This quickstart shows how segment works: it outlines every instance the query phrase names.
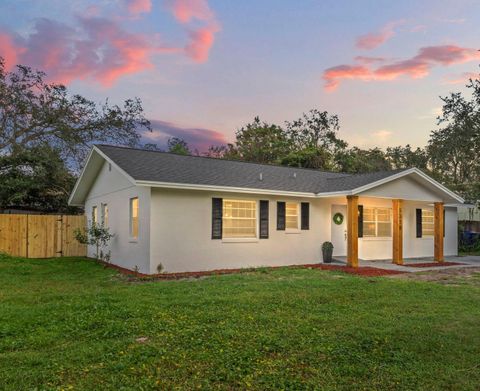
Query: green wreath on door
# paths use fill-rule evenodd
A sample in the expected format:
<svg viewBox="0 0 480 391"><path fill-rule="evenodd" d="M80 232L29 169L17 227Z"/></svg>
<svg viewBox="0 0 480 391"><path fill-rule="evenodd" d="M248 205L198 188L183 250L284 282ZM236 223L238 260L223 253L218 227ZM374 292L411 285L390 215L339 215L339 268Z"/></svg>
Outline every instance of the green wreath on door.
<svg viewBox="0 0 480 391"><path fill-rule="evenodd" d="M337 225L341 225L343 223L344 219L344 217L342 213L338 212L339 213L335 213L333 217L333 222Z"/></svg>

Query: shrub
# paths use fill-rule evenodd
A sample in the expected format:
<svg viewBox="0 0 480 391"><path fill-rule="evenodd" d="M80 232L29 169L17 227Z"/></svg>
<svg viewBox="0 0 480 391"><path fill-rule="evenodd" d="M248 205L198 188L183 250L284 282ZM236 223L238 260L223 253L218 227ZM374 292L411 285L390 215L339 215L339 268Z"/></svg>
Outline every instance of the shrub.
<svg viewBox="0 0 480 391"><path fill-rule="evenodd" d="M333 246L334 247L332 243L328 241L327 241L322 244L322 251L326 251L333 250Z"/></svg>
<svg viewBox="0 0 480 391"><path fill-rule="evenodd" d="M100 254L100 247L106 246L110 240L114 235L109 232L109 228L95 223L92 223L89 228L77 229L74 232L74 236L77 241L82 244L90 245L94 245L96 248L96 260L101 259ZM110 256L107 257L110 258Z"/></svg>

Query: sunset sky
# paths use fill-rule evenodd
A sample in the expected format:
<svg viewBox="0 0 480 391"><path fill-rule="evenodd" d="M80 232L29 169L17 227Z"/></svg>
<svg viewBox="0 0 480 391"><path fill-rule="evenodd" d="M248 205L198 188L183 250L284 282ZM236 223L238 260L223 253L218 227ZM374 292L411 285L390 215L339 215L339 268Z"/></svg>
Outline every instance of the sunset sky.
<svg viewBox="0 0 480 391"><path fill-rule="evenodd" d="M118 103L129 97L139 96L155 131L142 139L163 145L168 137L182 137L201 151L211 145L233 141L235 130L258 116L263 120L280 124L298 118L302 112L315 108L338 114L341 122L340 136L353 145L367 147L411 144L423 147L434 128L441 104L439 97L453 91L464 91L468 77L478 74L480 61L480 0L421 0L384 1L349 0L98 0L0 0L0 56L4 57L8 69L18 62L46 71L50 81L66 83L71 91L99 101L107 97Z"/></svg>

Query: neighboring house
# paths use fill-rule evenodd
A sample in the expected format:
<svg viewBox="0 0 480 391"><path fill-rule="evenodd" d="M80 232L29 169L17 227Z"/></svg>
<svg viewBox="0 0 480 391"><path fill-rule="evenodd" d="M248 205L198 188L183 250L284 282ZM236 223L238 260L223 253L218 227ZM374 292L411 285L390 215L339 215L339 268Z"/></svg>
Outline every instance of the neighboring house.
<svg viewBox="0 0 480 391"><path fill-rule="evenodd" d="M480 209L479 205L466 204L458 207L458 221L461 222L461 228L463 231L480 233Z"/></svg>
<svg viewBox="0 0 480 391"><path fill-rule="evenodd" d="M316 263L322 261L321 246L326 240L334 243L334 256L345 256L350 264L357 266L359 260L391 259L399 264L406 258L434 256L440 262L444 255L457 255L457 206L463 199L416 168L405 170L354 175L307 169L180 155L120 147L100 145L93 148L71 195L70 204L84 207L90 221L104 222L115 235L110 244L111 262L129 269L138 269L141 273L175 272ZM95 249L89 248L92 257Z"/></svg>

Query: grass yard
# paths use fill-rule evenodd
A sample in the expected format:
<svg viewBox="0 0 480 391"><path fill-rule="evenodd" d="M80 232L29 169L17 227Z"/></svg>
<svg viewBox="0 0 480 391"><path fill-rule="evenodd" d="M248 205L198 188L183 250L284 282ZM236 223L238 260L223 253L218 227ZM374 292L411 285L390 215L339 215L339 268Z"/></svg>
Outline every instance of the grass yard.
<svg viewBox="0 0 480 391"><path fill-rule="evenodd" d="M0 390L81 389L85 390L156 389L388 389L423 389L476 390L480 389L480 273L474 274L449 284L402 278L366 278L328 271L303 269L266 270L192 280L148 282L128 282L116 272L84 259L29 260L0 256Z"/></svg>

